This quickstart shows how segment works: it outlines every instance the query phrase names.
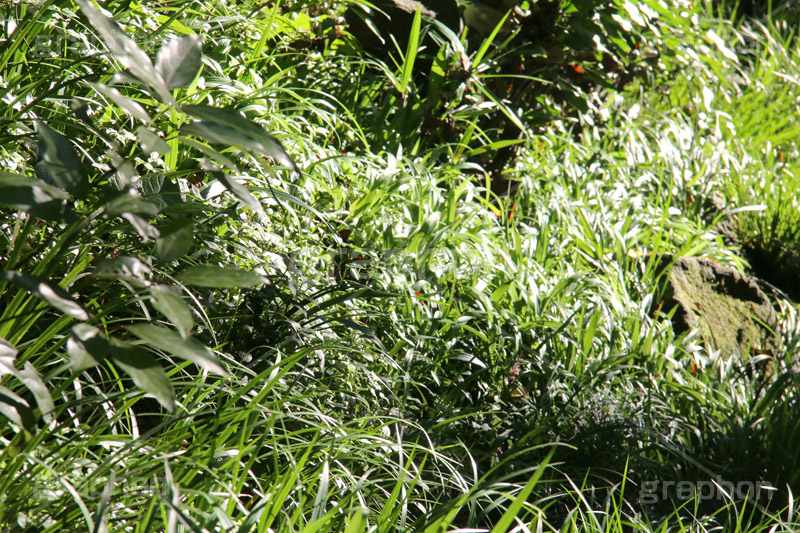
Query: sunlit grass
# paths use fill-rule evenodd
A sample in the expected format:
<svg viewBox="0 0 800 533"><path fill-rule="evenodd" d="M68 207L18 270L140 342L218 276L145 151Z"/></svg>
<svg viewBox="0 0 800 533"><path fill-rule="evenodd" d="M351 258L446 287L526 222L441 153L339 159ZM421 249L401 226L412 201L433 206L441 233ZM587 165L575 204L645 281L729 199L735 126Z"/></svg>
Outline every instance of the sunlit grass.
<svg viewBox="0 0 800 533"><path fill-rule="evenodd" d="M704 18L701 5L621 7L635 36L650 36L635 55L660 47L662 70L618 92L609 89L588 94L587 112L542 123L528 116L538 133L519 146L519 162L505 174L522 182L513 197L497 198L488 191L486 175L468 155L493 147L492 130L480 131L478 119L494 106L481 91L502 48L470 52L477 72L462 89L454 113L458 138L426 150L419 134L427 95L416 92L410 65L380 65L360 57L350 41L320 32L327 7L299 1L277 8L253 4L178 4L128 6L118 19L137 40L202 28L204 64L195 83L174 93L178 102L233 107L277 136L301 171L291 172L264 158L231 148L204 151L177 135L178 114L133 85L120 89L152 111L152 126L174 149L167 157L141 155L133 120L72 77L108 81L100 45L58 77L49 61L14 52L2 66L6 123L0 156L7 171L34 176L32 113L71 136L97 184L109 178L109 146L128 158L138 173L171 179L189 201L152 218L192 216L194 245L180 261L158 262L150 244L119 220L56 225L4 210L1 223L3 267L53 278L87 303L97 324L115 336L133 321L172 326L145 291L152 279L172 283L193 313L192 335L209 347L232 375L221 378L155 349L174 387L175 413L170 415L110 361L73 376L66 347L72 322L26 293L3 286L4 337L18 347L17 366L31 362L56 403L55 420L28 433L10 422L0 431L0 523L16 531L452 531L786 531L797 528L792 491L798 489L798 455L787 445L796 439L798 317L791 301L781 299L783 344L770 373L759 374L759 361L733 359L697 343L692 335L677 337L657 308L659 254L702 256L743 269L747 263L708 220L706 201L720 193L730 209L765 204L761 211L738 211L742 244L760 243L770 254L796 246L796 81L800 74L795 42L785 27L737 28ZM229 264L264 275L271 282L256 289L205 290L175 282L185 264ZM718 499L675 493L681 481L695 487L710 480L768 482L776 487L772 501L750 506L740 494ZM154 274L114 284L86 276L117 254L149 258ZM201 155L233 167L263 209L261 215L233 197L219 181L198 171ZM52 8L59 16L29 30L75 35L88 29L62 8ZM7 376L0 394L11 403L7 390L32 403L31 382ZM67 94L89 104L94 130L73 116ZM143 186L140 193L162 206L167 201ZM61 80L49 93L39 80Z"/></svg>

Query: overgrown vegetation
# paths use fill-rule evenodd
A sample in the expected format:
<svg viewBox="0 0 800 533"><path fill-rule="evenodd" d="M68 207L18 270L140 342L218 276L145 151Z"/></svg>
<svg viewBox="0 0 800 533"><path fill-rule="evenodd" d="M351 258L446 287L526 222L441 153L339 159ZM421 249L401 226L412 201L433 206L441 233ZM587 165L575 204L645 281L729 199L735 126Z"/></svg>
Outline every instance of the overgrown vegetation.
<svg viewBox="0 0 800 533"><path fill-rule="evenodd" d="M0 105L0 272L0 523L5 531L707 531L791 531L800 527L793 504L798 488L798 324L796 280L799 248L796 108L800 99L800 57L789 3L763 15L688 2L522 2L489 32L467 28L459 35L416 14L412 36L392 55L373 57L347 30L343 6L320 2L46 2L1 4ZM769 280L779 315L780 350L769 353L722 353L689 334L675 335L661 299L664 254L707 257ZM418 54L416 27L432 36Z"/></svg>

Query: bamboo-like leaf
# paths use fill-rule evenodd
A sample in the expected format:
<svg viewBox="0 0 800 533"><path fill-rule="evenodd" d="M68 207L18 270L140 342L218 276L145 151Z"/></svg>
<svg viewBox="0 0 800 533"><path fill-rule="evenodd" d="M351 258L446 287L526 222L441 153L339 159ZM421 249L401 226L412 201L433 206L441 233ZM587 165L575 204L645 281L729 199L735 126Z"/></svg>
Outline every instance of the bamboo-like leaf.
<svg viewBox="0 0 800 533"><path fill-rule="evenodd" d="M140 324L126 327L131 333L148 344L163 351L192 362L207 371L224 376L228 375L227 371L223 368L210 350L200 342L192 338L184 339L177 333L166 328L150 324Z"/></svg>
<svg viewBox="0 0 800 533"><path fill-rule="evenodd" d="M70 316L82 321L88 320L89 315L82 305L77 301L66 291L62 288L44 279L14 271L5 271L2 276L6 280L29 292L57 309Z"/></svg>
<svg viewBox="0 0 800 533"><path fill-rule="evenodd" d="M159 136L142 125L136 128L136 134L139 139L142 151L147 154L154 152L164 155L168 154L171 150L168 144Z"/></svg>
<svg viewBox="0 0 800 533"><path fill-rule="evenodd" d="M40 219L58 222L71 219L75 216L64 201L69 198L69 194L59 188L40 180L5 172L0 172L0 204L27 212Z"/></svg>
<svg viewBox="0 0 800 533"><path fill-rule="evenodd" d="M151 302L155 308L165 316L178 330L184 339L188 338L194 325L194 321L191 310L175 288L167 285L160 284L150 287Z"/></svg>
<svg viewBox="0 0 800 533"><path fill-rule="evenodd" d="M193 245L193 233L194 223L190 218L186 217L174 221L159 228L160 235L156 241L156 254L160 262L165 263L179 259L189 252Z"/></svg>
<svg viewBox="0 0 800 533"><path fill-rule="evenodd" d="M168 89L174 89L188 86L198 74L202 64L201 39L196 35L186 35L172 40L160 48L156 55L155 68L166 84Z"/></svg>
<svg viewBox="0 0 800 533"><path fill-rule="evenodd" d="M177 277L177 280L183 284L202 287L219 288L245 288L260 285L266 282L265 278L252 272L210 265L199 265L184 269Z"/></svg>
<svg viewBox="0 0 800 533"><path fill-rule="evenodd" d="M72 333L67 342L67 351L70 357L70 365L75 372L79 372L95 366L104 360L109 354L109 343L104 334L97 328L88 324L78 324L72 328Z"/></svg>
<svg viewBox="0 0 800 533"><path fill-rule="evenodd" d="M14 346L6 340L0 337L0 378L5 375L9 374L13 375L16 371L16 368L14 364L18 351L15 346Z"/></svg>
<svg viewBox="0 0 800 533"><path fill-rule="evenodd" d="M27 428L34 428L36 424L35 418L27 401L7 388L0 385L0 413L19 426Z"/></svg>
<svg viewBox="0 0 800 533"><path fill-rule="evenodd" d="M127 280L137 281L144 283L151 274L151 270L149 266L143 263L138 258L122 256L102 261L91 275L95 277L106 278L117 278Z"/></svg>
<svg viewBox="0 0 800 533"><path fill-rule="evenodd" d="M183 126L182 131L199 136L210 142L219 144L236 145L246 150L258 152L273 158L278 162L295 171L300 171L287 153L281 143L258 124L245 118L238 112L221 108L202 105L184 105L181 110L201 120Z"/></svg>
<svg viewBox="0 0 800 533"><path fill-rule="evenodd" d="M152 122L151 117L139 103L125 96L117 89L101 83L87 82L90 87L110 100L128 114L148 124Z"/></svg>
<svg viewBox="0 0 800 533"><path fill-rule="evenodd" d="M136 346L118 342L114 342L111 348L110 357L123 371L131 377L133 381L141 390L154 396L164 408L171 412L175 411L175 395L173 387L167 375L156 359L146 351Z"/></svg>
<svg viewBox="0 0 800 533"><path fill-rule="evenodd" d="M157 239L160 234L158 229L151 225L145 220L137 215L129 212L122 213L121 217L130 223L141 237L146 241L150 239Z"/></svg>
<svg viewBox="0 0 800 533"><path fill-rule="evenodd" d="M155 215L159 213L159 208L154 204L127 193L122 193L105 203L104 207L109 215L118 216L127 213L133 213L151 216Z"/></svg>
<svg viewBox="0 0 800 533"><path fill-rule="evenodd" d="M26 361L22 369L17 371L17 378L31 391L43 417L46 422L51 422L55 410L55 406L49 391L36 369L30 361Z"/></svg>
<svg viewBox="0 0 800 533"><path fill-rule="evenodd" d="M39 148L43 163L49 174L55 182L55 184L75 197L81 199L87 197L89 190L89 183L73 147L64 136L42 123L37 121L36 128L39 138Z"/></svg>
<svg viewBox="0 0 800 533"><path fill-rule="evenodd" d="M264 219L266 215L262 205L258 200L245 186L238 182L235 178L224 173L220 168L206 160L201 163L201 167L219 181L237 198L248 207L254 211L260 218Z"/></svg>
<svg viewBox="0 0 800 533"><path fill-rule="evenodd" d="M138 174L136 170L133 166L130 161L122 156L113 149L109 149L107 153L116 172L115 176L113 178L114 183L120 191L125 190L137 178Z"/></svg>
<svg viewBox="0 0 800 533"><path fill-rule="evenodd" d="M88 0L75 0L87 17L90 23L99 34L111 53L123 67L127 68L131 74L140 82L153 88L156 96L166 104L175 102L163 79L153 65L146 53L119 27L115 21L105 15Z"/></svg>

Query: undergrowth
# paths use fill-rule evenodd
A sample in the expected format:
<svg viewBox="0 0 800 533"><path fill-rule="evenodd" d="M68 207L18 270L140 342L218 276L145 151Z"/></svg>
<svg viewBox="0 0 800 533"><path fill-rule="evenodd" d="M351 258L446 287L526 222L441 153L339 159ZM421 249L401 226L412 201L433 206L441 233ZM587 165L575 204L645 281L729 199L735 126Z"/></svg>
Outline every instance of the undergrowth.
<svg viewBox="0 0 800 533"><path fill-rule="evenodd" d="M437 25L431 72L414 71L416 48L387 59L368 55L342 24L342 7L314 1L279 3L113 2L97 5L49 0L40 4L2 4L0 175L1 414L0 523L8 531L663 531L790 531L798 527L794 504L800 458L790 444L796 437L798 319L791 289L774 289L780 313L780 351L762 356L721 353L689 334L676 335L659 305L662 255L707 257L779 284L797 264L796 112L800 59L794 34L781 18L728 22L708 6L680 2L609 3L586 16L578 3L556 3L553 37L565 51L560 63L546 60L522 32L456 35ZM763 257L773 260L774 279L764 274ZM519 68L516 58L540 58Z"/></svg>

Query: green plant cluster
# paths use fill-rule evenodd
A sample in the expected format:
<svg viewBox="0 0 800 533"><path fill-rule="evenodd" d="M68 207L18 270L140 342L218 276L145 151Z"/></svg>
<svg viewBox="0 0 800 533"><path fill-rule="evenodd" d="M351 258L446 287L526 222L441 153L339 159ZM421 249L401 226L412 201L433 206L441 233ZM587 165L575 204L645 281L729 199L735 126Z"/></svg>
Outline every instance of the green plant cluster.
<svg viewBox="0 0 800 533"><path fill-rule="evenodd" d="M518 2L488 29L457 34L417 13L405 49L382 59L365 51L344 25L344 6L320 1L246 2L44 0L0 5L0 530L7 531L618 531L791 531L800 526L795 510L800 454L790 445L797 437L799 317L791 290L774 290L780 312L780 352L760 355L723 353L672 330L668 309L661 309L661 255L704 256L749 272L777 271L773 283L792 275L798 255L796 114L800 93L798 42L785 17L731 21L723 6L670 2ZM724 487L764 481L776 490L747 495ZM682 489L712 486L715 498ZM734 239L720 229L734 221Z"/></svg>

